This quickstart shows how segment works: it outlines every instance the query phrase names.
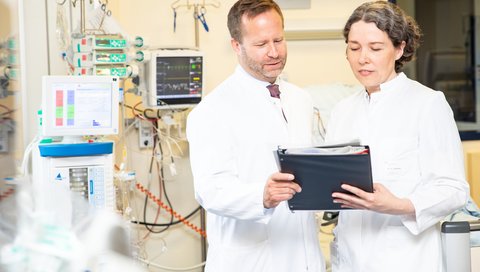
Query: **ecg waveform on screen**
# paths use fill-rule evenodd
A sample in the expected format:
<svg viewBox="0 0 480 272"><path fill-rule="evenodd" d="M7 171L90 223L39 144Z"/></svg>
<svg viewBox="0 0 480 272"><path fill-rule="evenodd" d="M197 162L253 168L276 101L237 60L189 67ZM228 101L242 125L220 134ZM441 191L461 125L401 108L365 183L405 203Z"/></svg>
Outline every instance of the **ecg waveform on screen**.
<svg viewBox="0 0 480 272"><path fill-rule="evenodd" d="M190 65L170 65L166 63L159 63L158 65L162 70L177 71L181 71L190 70Z"/></svg>
<svg viewBox="0 0 480 272"><path fill-rule="evenodd" d="M187 81L186 83L162 83L157 85L158 88L163 90L166 91L173 91L175 92L187 90L189 89L189 85Z"/></svg>
<svg viewBox="0 0 480 272"><path fill-rule="evenodd" d="M167 57L157 60L156 82L157 90L157 95L162 96L170 95L171 97L185 95L200 94L202 89L201 75L202 73L202 59L195 57L176 57L172 58Z"/></svg>

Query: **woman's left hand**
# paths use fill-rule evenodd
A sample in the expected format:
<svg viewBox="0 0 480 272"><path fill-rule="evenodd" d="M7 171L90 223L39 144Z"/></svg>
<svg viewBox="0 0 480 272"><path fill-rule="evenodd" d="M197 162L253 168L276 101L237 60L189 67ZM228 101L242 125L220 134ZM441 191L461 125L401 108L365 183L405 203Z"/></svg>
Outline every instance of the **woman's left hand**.
<svg viewBox="0 0 480 272"><path fill-rule="evenodd" d="M373 183L373 193L369 193L351 185L343 184L341 188L353 194L334 192L332 195L334 203L340 203L342 208L363 209L369 210L381 213L396 215L415 214L415 209L411 201L406 198L401 199L392 194L385 186L379 183Z"/></svg>

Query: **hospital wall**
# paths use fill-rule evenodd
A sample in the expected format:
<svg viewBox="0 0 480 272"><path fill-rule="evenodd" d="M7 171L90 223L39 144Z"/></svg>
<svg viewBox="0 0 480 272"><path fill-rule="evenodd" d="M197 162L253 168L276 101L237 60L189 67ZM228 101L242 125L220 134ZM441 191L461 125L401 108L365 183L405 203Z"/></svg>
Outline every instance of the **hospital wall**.
<svg viewBox="0 0 480 272"><path fill-rule="evenodd" d="M145 38L146 43L152 47L195 47L193 8L181 7L177 9L176 32L173 31L173 11L170 5L173 1L166 1L144 0L139 4L135 1L110 0L110 5L115 18L129 35L139 35ZM334 82L351 83L356 83L345 58L345 42L341 39L328 40L288 41L288 59L284 74L288 80L302 86L313 84ZM227 27L227 16L229 9L235 1L231 0L219 1L221 7L206 6L207 12L205 16L210 32L206 32L200 23L199 30L199 47L206 55L205 73L206 77L206 91L209 92L232 72L236 64L236 58L230 46L230 37ZM285 28L298 30L307 29L330 30L340 30L347 18L354 8L364 1L360 0L329 1L325 0L311 0L311 9L284 9Z"/></svg>
<svg viewBox="0 0 480 272"><path fill-rule="evenodd" d="M23 27L28 34L24 38L25 54L22 67L24 76L22 86L26 95L23 112L24 113L25 143L32 139L36 131L36 112L40 106L41 76L48 74L66 74L66 67L56 47L55 32L56 1L23 0L21 8L24 19ZM149 48L180 47L195 47L193 9L181 8L177 10L176 32L173 31L173 12L171 6L172 1L144 0L140 1L110 0L108 7L112 12L113 17L129 37L142 36ZM341 39L318 38L314 39L288 41L288 59L284 74L288 80L302 87L307 87L312 85L340 83L347 84L357 84L345 58L345 42ZM220 8L207 6L206 20L209 26L209 33L199 26L199 49L205 53L206 95L231 73L236 65L236 58L230 46L230 38L226 25L227 13L234 0L220 1ZM183 267L196 264L201 261L199 235L180 224L159 235L148 234L142 227L132 227L140 232L133 237L143 243L142 253L154 262L169 266ZM324 0L311 0L311 9L297 10L284 10L286 30L292 31L312 29L320 31L340 30L347 18L354 8L364 1L356 0L329 1ZM174 176L166 170L167 188L177 211L184 215L198 205L193 198L193 188L188 158L188 146L184 141L180 146L175 162L178 174ZM117 145L127 144L128 162L129 168L137 171L137 180L146 184L152 178L147 169L151 158L149 152L137 148L138 142L137 133L135 130ZM144 196L137 193L135 210L140 210ZM154 215L157 206L149 202L148 209L150 215ZM200 220L198 215L192 218L193 224L200 225ZM179 121L184 127L184 116L178 116ZM149 271L166 271L151 267ZM151 191L159 190L154 183ZM165 221L166 212L160 213ZM116 150L120 155L123 150ZM191 4L199 1L191 0ZM154 171L153 176L159 173Z"/></svg>

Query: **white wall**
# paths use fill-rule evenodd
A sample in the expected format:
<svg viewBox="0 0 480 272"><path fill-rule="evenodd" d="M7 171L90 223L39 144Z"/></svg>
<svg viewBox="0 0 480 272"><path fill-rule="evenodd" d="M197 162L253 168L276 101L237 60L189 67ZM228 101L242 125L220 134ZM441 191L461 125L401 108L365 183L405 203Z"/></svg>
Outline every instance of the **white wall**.
<svg viewBox="0 0 480 272"><path fill-rule="evenodd" d="M193 9L181 8L177 9L177 22L176 33L173 32L173 12L170 5L173 1L144 0L140 2L132 1L111 0L110 4L114 17L129 35L134 36L138 35L144 37L148 45L155 47L195 47ZM343 40L329 40L327 41L289 41L288 46L288 59L285 73L289 80L300 86L305 86L313 84L339 82L352 84L356 83L345 58L345 44ZM235 1L231 0L221 1L221 8L207 7L206 19L211 31L206 32L200 26L200 49L205 52L208 58L205 66L207 79L206 88L208 92L226 78L233 70L236 64L236 58L230 46L230 37L226 24L228 11ZM308 28L308 23L312 22L321 26L325 25L337 29L343 28L343 24L355 7L364 2L363 0L346 0L340 1L312 0L310 9L298 10L284 10L286 28L291 24L301 25L305 24ZM193 0L189 3L195 3L200 2Z"/></svg>
<svg viewBox="0 0 480 272"><path fill-rule="evenodd" d="M37 132L37 112L40 108L41 102L41 77L49 73L48 61L47 24L46 4L44 1L32 0L19 0L19 27L20 31L19 43L21 51L22 97L23 98L22 109L23 114L24 142L25 146L32 140Z"/></svg>

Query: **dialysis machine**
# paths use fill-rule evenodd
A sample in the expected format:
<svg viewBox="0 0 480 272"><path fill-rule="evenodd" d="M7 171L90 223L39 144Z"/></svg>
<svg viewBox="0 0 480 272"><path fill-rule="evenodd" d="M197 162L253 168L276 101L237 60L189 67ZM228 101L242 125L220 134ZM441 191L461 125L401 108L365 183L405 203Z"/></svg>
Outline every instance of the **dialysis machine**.
<svg viewBox="0 0 480 272"><path fill-rule="evenodd" d="M42 136L51 138L44 138L33 151L33 183L35 194L36 207L50 221L68 228L86 216L91 209L108 209L113 210L115 205L115 196L113 182L113 142L86 142L80 137L87 135L105 135L118 133L118 100L119 91L118 78L110 76L44 76L43 80L42 97ZM54 141L58 136L63 136L63 140L59 142Z"/></svg>

